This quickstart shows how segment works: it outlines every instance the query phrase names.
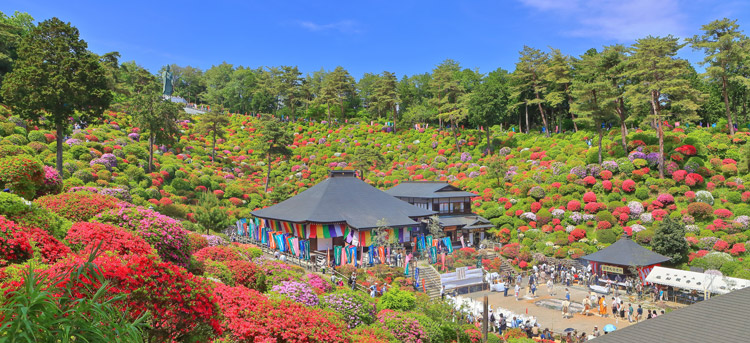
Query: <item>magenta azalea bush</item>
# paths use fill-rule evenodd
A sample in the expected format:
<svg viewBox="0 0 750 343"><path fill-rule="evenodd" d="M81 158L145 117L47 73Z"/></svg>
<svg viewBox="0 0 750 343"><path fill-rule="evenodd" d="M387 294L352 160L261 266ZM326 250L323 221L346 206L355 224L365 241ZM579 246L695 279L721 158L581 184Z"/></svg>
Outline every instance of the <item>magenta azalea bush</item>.
<svg viewBox="0 0 750 343"><path fill-rule="evenodd" d="M324 309L330 310L332 312L341 315L348 325L349 329L362 325L368 325L373 323L375 318L375 309L373 300L361 292L355 292L348 289L340 289L335 292L321 297L320 306Z"/></svg>
<svg viewBox="0 0 750 343"><path fill-rule="evenodd" d="M319 303L319 298L312 289L311 286L305 283L294 281L284 281L273 287L272 291L285 296L291 300L308 306L317 306Z"/></svg>
<svg viewBox="0 0 750 343"><path fill-rule="evenodd" d="M135 232L144 239L156 249L160 257L165 261L171 262L183 267L187 267L189 263L189 246L188 231L183 228L180 222L174 219L163 215L155 211L141 207L120 207L120 208L104 212L97 215L92 221L110 224L124 228Z"/></svg>

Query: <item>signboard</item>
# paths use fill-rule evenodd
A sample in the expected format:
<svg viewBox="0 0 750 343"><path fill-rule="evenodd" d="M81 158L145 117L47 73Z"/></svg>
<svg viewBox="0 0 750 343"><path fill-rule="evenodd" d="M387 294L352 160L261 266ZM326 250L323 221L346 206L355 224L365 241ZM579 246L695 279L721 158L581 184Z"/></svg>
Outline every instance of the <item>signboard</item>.
<svg viewBox="0 0 750 343"><path fill-rule="evenodd" d="M604 272L620 274L623 274L623 268L614 266L606 265L601 265L601 271Z"/></svg>
<svg viewBox="0 0 750 343"><path fill-rule="evenodd" d="M466 272L468 269L468 267L458 267L460 268L456 268L456 279L458 280L462 280L466 278Z"/></svg>

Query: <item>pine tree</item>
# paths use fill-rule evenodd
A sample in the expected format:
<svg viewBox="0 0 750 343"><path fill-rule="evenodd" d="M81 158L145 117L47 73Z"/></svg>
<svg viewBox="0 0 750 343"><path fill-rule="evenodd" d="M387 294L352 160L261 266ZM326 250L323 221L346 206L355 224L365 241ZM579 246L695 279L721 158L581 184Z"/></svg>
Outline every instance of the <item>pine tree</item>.
<svg viewBox="0 0 750 343"><path fill-rule="evenodd" d="M272 117L268 116L263 118L262 128L260 131L261 135L258 140L257 150L262 154L266 155L267 172L264 192L268 192L270 177L272 157L277 156L287 156L291 153L291 149L287 146L292 144L293 140L292 136L286 129L286 124Z"/></svg>
<svg viewBox="0 0 750 343"><path fill-rule="evenodd" d="M632 54L629 60L627 76L632 80L626 89L625 97L636 106L646 103L650 105L651 109L647 117L657 131L659 144L659 155L658 160L660 178L664 178L664 119L672 117L688 122L697 118L696 112L701 96L700 92L692 88L687 77L690 71L690 66L688 61L676 58L676 54L685 45L679 43L677 38L670 35L666 37L654 37L650 36L637 40L632 49Z"/></svg>
<svg viewBox="0 0 750 343"><path fill-rule="evenodd" d="M63 139L70 124L70 118L74 117L83 122L90 122L100 119L104 110L108 107L112 99L105 71L100 65L97 56L87 50L87 43L79 38L79 30L55 17L41 23L29 33L23 37L18 49L18 57L11 72L5 76L2 86L2 98L13 107L14 113L25 119L36 121L44 120L44 124L52 127L56 132L56 169L63 176Z"/></svg>
<svg viewBox="0 0 750 343"><path fill-rule="evenodd" d="M572 95L569 87L572 82L572 71L571 58L561 53L559 49L551 49L551 56L545 69L544 80L550 83L551 86L549 91L544 98L546 103L555 108L563 104L567 101L569 115L573 121L574 131L577 132L578 130L572 108Z"/></svg>
<svg viewBox="0 0 750 343"><path fill-rule="evenodd" d="M732 83L738 83L750 88L750 79L742 74L737 72L743 64L750 60L750 41L740 30L736 20L725 19L715 20L701 27L705 33L686 39L695 50L703 50L707 56L700 64L707 67L704 75L713 80L721 82L721 88L730 135L734 135L735 129L729 102L729 89Z"/></svg>
<svg viewBox="0 0 750 343"><path fill-rule="evenodd" d="M468 117L468 110L469 98L466 93L464 88L457 77L457 73L460 72L460 65L455 61L448 59L436 67L433 71L433 78L430 85L434 95L432 103L438 110L438 117L441 127L443 122L450 122L457 151L461 152L460 146L458 140L458 125Z"/></svg>
<svg viewBox="0 0 750 343"><path fill-rule="evenodd" d="M399 100L399 95L397 90L398 82L395 74L387 71L384 71L380 77L375 81L372 99L376 100L372 104L380 111L381 109L385 111L392 110L393 133L396 133L396 105Z"/></svg>
<svg viewBox="0 0 750 343"><path fill-rule="evenodd" d="M198 123L196 127L196 131L202 134L207 135L212 134L212 151L211 158L213 162L215 159L216 146L217 138L223 138L225 134L225 126L229 125L230 121L227 113L226 113L216 105L211 106L211 111L205 113L198 117Z"/></svg>
<svg viewBox="0 0 750 343"><path fill-rule="evenodd" d="M597 130L598 136L598 160L600 165L602 162L602 152L603 124L609 120L614 118L616 103L616 94L611 84L606 78L602 69L602 55L593 50L586 53L581 58L576 64L576 69L578 72L571 88L572 97L577 101L572 102L572 111L579 113L579 120L583 120L592 123Z"/></svg>
<svg viewBox="0 0 750 343"><path fill-rule="evenodd" d="M512 76L515 80L512 93L514 97L518 98L529 89L534 96L534 99L523 99L522 102L527 105L537 105L540 113L546 136L549 137L549 128L543 105L545 104L544 95L547 90L543 77L547 63L549 59L549 55L537 49L525 46L520 53L519 61L516 64L516 69Z"/></svg>

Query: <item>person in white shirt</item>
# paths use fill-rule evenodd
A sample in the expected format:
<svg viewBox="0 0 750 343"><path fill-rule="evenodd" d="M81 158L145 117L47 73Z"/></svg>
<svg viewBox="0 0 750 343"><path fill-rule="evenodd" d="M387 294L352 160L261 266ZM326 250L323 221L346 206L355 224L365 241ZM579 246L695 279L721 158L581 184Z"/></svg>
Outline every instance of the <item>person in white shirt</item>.
<svg viewBox="0 0 750 343"><path fill-rule="evenodd" d="M517 282L514 289L515 291L515 297L518 302L519 299L520 287L518 283Z"/></svg>
<svg viewBox="0 0 750 343"><path fill-rule="evenodd" d="M550 296L554 295L553 292L553 287L554 287L552 279L548 279L547 283L546 283L548 290L548 292Z"/></svg>

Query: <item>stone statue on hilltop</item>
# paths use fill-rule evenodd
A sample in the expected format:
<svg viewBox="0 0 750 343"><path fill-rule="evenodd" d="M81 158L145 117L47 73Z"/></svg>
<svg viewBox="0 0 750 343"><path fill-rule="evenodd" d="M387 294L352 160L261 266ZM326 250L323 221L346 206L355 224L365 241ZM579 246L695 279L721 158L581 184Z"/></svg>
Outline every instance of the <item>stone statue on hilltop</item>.
<svg viewBox="0 0 750 343"><path fill-rule="evenodd" d="M163 95L167 96L171 96L173 92L172 78L172 74L170 70L170 66L168 65L167 64L165 72L164 70L162 74L163 90Z"/></svg>

